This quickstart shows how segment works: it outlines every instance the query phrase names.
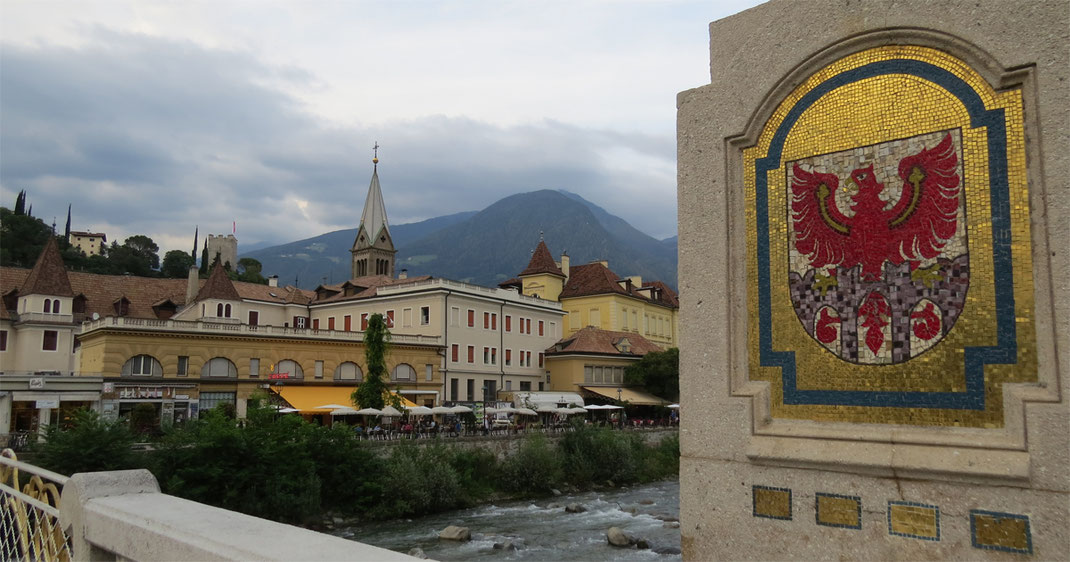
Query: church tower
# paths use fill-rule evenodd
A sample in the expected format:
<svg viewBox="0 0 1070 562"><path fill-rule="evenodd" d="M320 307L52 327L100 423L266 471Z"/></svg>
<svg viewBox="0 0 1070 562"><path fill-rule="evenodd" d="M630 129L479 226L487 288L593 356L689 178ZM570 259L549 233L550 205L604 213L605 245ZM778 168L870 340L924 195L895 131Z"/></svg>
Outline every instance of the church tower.
<svg viewBox="0 0 1070 562"><path fill-rule="evenodd" d="M358 232L351 250L352 256L352 277L357 277L379 275L394 278L396 250L389 232L385 207L377 174L377 143L374 148L375 152L373 159L373 172Z"/></svg>

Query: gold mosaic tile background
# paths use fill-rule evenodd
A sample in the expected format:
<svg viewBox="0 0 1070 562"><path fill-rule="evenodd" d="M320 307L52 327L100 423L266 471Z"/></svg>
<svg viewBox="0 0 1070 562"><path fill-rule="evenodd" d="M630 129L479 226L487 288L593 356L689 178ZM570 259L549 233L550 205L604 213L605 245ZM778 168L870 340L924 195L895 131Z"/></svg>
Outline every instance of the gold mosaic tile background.
<svg viewBox="0 0 1070 562"><path fill-rule="evenodd" d="M767 183L773 350L796 352L798 389L827 390L965 392L964 347L996 345L995 295L987 130L972 127L967 110L958 99L931 82L906 74L892 74L863 79L840 87L823 96L801 115L785 141L780 168L768 172ZM877 366L851 364L828 352L804 330L793 309L787 280L790 255L789 196L784 163L954 128L961 131L963 191L966 203L965 224L969 249L970 284L964 308L952 330L930 350L904 363ZM985 410L784 404L780 367L760 367L758 321L751 322L749 337L749 378L773 383L771 411L774 417L830 421L949 426L1002 427L1002 383L1036 381L1036 369L1030 229L1021 91L996 92L963 62L939 50L913 46L891 46L867 50L847 57L815 73L784 100L767 123L755 146L744 150L748 259L748 305L751 318L758 319L758 283L755 161L766 155L773 135L797 101L822 82L842 72L881 60L914 59L937 65L962 79L979 94L987 109L1003 108L1006 116L1008 176L1010 192L1013 277L1018 350L1017 364L985 367Z"/></svg>

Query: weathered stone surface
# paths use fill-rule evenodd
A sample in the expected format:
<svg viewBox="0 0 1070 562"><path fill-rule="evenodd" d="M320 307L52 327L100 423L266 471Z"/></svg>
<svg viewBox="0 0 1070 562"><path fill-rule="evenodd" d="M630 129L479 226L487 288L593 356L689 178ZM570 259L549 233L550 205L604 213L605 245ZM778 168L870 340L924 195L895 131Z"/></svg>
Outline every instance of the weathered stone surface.
<svg viewBox="0 0 1070 562"><path fill-rule="evenodd" d="M644 499L639 502L642 505L652 505L656 502L655 501L650 499Z"/></svg>
<svg viewBox="0 0 1070 562"><path fill-rule="evenodd" d="M650 549L650 544L646 539L638 538L634 539L634 543L637 549Z"/></svg>
<svg viewBox="0 0 1070 562"><path fill-rule="evenodd" d="M428 559L428 557L424 551L419 547L413 547L407 554L415 558L424 559Z"/></svg>
<svg viewBox="0 0 1070 562"><path fill-rule="evenodd" d="M629 536L624 533L619 527L610 527L606 534L608 543L613 546L618 547L629 547L632 543Z"/></svg>
<svg viewBox="0 0 1070 562"><path fill-rule="evenodd" d="M451 525L439 532L439 538L443 540L466 541L471 540L471 533L469 528Z"/></svg>
<svg viewBox="0 0 1070 562"><path fill-rule="evenodd" d="M569 513L582 513L587 511L586 507L580 504L576 503L572 503L565 506L565 511Z"/></svg>
<svg viewBox="0 0 1070 562"><path fill-rule="evenodd" d="M553 488L552 487L551 492L554 496L561 496L562 494L563 493L559 490L555 488Z"/></svg>

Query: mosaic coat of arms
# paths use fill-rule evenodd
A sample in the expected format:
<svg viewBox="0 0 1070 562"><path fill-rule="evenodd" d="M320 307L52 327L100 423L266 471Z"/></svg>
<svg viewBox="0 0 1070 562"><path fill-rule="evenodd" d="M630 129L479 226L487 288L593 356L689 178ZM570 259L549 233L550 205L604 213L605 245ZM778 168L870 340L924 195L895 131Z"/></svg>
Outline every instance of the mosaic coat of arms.
<svg viewBox="0 0 1070 562"><path fill-rule="evenodd" d="M755 145L743 151L748 237L749 376L772 383L770 410L773 416L828 421L991 427L1002 425L1002 383L1036 381L1031 256L1021 90L996 91L964 62L936 49L891 45L855 53L817 71L781 101Z"/></svg>
<svg viewBox="0 0 1070 562"><path fill-rule="evenodd" d="M901 363L935 345L952 328L964 304L969 281L969 267L961 180L958 131L929 134L796 161L788 165L790 210L789 277L793 306L807 332L838 357L856 363Z"/></svg>

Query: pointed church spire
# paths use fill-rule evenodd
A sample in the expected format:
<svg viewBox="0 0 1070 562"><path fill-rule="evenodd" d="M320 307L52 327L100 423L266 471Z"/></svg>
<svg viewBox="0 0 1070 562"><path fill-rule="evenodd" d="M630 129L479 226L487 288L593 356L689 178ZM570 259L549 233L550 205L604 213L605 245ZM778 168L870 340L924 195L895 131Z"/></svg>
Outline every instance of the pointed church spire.
<svg viewBox="0 0 1070 562"><path fill-rule="evenodd" d="M377 142L373 148L375 156L373 158L373 174L369 187L362 215L361 223L372 238L379 238L382 228L388 230L387 217L379 180L377 173L377 150L379 146Z"/></svg>
<svg viewBox="0 0 1070 562"><path fill-rule="evenodd" d="M379 147L377 141L373 148L373 172L356 238L351 249L352 257L352 278L372 275L394 277L394 261L396 253L389 230L385 206L377 173L377 151Z"/></svg>

